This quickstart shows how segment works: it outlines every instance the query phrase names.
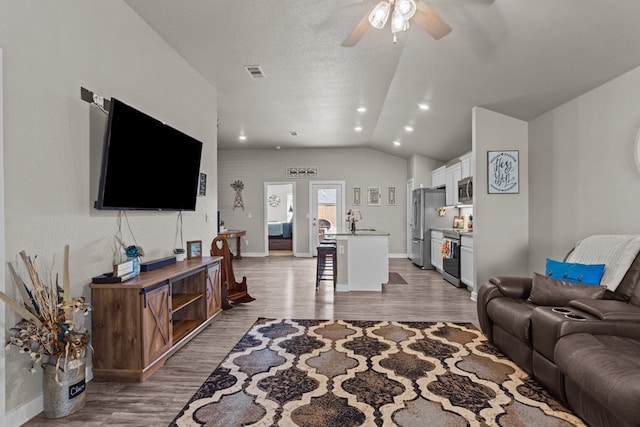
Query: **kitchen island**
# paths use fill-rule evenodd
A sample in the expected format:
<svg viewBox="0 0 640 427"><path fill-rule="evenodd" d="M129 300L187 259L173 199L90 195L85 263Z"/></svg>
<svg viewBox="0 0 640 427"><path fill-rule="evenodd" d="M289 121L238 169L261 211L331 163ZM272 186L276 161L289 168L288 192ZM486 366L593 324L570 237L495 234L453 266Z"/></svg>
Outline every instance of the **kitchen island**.
<svg viewBox="0 0 640 427"><path fill-rule="evenodd" d="M382 285L388 282L388 239L389 233L370 229L362 229L352 233L334 233L337 245L337 276L336 291L382 291Z"/></svg>

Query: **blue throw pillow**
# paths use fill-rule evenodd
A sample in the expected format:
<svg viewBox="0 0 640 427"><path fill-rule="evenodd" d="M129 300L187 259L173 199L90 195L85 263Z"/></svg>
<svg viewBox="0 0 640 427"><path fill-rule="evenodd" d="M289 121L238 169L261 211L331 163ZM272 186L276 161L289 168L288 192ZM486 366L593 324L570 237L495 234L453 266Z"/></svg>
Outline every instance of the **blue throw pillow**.
<svg viewBox="0 0 640 427"><path fill-rule="evenodd" d="M605 264L590 264L566 263L550 259L546 259L546 276L559 280L576 283L592 285L599 285L605 269Z"/></svg>

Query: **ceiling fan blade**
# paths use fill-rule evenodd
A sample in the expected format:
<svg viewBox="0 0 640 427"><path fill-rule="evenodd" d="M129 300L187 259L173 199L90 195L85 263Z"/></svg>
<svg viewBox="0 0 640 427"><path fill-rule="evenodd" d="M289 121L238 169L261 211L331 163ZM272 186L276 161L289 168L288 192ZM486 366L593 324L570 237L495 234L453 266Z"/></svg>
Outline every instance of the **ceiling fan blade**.
<svg viewBox="0 0 640 427"><path fill-rule="evenodd" d="M363 16L363 17L354 28L352 31L342 43L341 46L346 47L352 47L356 45L368 30L371 27L368 20L369 12Z"/></svg>
<svg viewBox="0 0 640 427"><path fill-rule="evenodd" d="M435 39L438 40L450 33L452 29L444 20L429 7L421 2L416 2L417 10L411 20L423 29Z"/></svg>

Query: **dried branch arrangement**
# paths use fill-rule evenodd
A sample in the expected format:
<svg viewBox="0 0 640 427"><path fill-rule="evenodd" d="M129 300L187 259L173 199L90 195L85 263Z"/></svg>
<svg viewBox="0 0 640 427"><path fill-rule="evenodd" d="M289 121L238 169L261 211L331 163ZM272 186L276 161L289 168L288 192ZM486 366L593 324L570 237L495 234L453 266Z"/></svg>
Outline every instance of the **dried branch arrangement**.
<svg viewBox="0 0 640 427"><path fill-rule="evenodd" d="M58 284L58 274L44 273L36 263L37 257L32 258L22 251L20 256L25 265L31 284L29 288L16 271L11 263L7 265L22 299L22 304L0 291L0 299L24 319L10 329L8 347L17 346L21 353L28 353L32 361L30 372L35 373L35 365L42 361L44 355L57 356L56 363L57 367L64 356L65 365L68 358L78 359L85 356L87 348L90 344L90 334L84 326L84 317L91 311L91 306L81 297L71 298L69 274L69 248L67 244L65 252L62 289Z"/></svg>

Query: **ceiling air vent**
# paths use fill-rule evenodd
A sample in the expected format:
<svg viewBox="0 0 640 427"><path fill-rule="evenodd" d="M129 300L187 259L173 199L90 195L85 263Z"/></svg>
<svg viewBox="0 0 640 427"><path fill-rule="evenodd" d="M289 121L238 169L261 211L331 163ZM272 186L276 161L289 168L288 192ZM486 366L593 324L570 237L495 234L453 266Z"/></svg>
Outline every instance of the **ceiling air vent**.
<svg viewBox="0 0 640 427"><path fill-rule="evenodd" d="M245 69L253 79L264 78L266 77L263 72L261 66L257 65L248 65L244 67Z"/></svg>

